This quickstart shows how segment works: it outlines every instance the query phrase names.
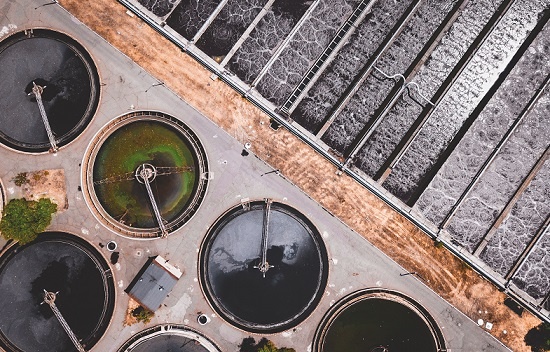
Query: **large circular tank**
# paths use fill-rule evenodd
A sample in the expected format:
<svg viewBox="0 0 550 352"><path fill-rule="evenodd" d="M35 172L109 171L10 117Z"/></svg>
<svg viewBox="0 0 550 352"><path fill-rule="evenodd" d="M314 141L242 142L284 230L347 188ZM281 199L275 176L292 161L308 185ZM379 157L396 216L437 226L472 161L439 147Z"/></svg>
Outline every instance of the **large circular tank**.
<svg viewBox="0 0 550 352"><path fill-rule="evenodd" d="M167 235L186 223L197 211L206 192L208 167L205 152L196 135L182 122L168 115L157 112L142 111L125 115L116 119L101 130L91 143L83 163L83 178L84 192L89 205L95 215L109 228L117 233L128 237L155 238Z"/></svg>
<svg viewBox="0 0 550 352"><path fill-rule="evenodd" d="M332 306L321 322L316 332L312 351L321 352L343 351L350 352L437 352L445 349L445 342L441 331L427 310L409 297L399 292L381 289L364 289L353 293L345 297Z"/></svg>
<svg viewBox="0 0 550 352"><path fill-rule="evenodd" d="M75 351L76 349L50 306L44 302L44 291L56 294L55 305L70 328L86 349L90 349L100 340L110 321L115 304L115 288L109 266L101 254L91 245L84 240L66 233L50 232L40 234L37 240L24 246L14 245L7 249L0 258L0 322L0 346L8 351L27 352Z"/></svg>
<svg viewBox="0 0 550 352"><path fill-rule="evenodd" d="M117 352L210 352L220 352L214 343L200 333L186 326L177 324L162 324L146 329L132 336Z"/></svg>
<svg viewBox="0 0 550 352"><path fill-rule="evenodd" d="M320 235L315 227L308 219L295 209L287 205L267 200L247 203L234 207L220 217L210 229L201 247L200 256L200 272L201 284L212 306L218 313L232 324L248 331L269 333L286 330L300 323L314 310L322 295L325 287L328 273L328 263L326 251Z"/></svg>
<svg viewBox="0 0 550 352"><path fill-rule="evenodd" d="M99 101L99 78L96 67L91 57L81 45L67 35L47 29L29 29L10 35L0 43L0 128L0 143L15 149L28 152L43 152L52 148L41 114L37 96L33 91L34 83L40 88L40 98L57 147L65 145L77 137L86 127L94 115Z"/></svg>

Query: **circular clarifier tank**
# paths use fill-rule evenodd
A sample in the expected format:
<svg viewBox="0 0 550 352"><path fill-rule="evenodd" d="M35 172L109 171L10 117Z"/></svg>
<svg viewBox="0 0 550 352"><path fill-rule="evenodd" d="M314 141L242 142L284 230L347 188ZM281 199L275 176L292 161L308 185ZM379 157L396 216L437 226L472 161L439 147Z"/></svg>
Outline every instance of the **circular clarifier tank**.
<svg viewBox="0 0 550 352"><path fill-rule="evenodd" d="M210 352L219 352L219 349L210 340L200 333L186 326L177 324L162 324L137 333L122 346L118 351L121 352Z"/></svg>
<svg viewBox="0 0 550 352"><path fill-rule="evenodd" d="M332 306L323 319L317 330L313 347L313 351L320 352L328 352L340 350L348 352L414 352L420 351L427 352L435 352L445 350L445 342L441 331L427 310L409 297L399 292L381 289L364 289L356 292L344 298Z"/></svg>
<svg viewBox="0 0 550 352"><path fill-rule="evenodd" d="M92 59L83 46L65 34L45 29L30 29L10 35L0 43L0 112L0 142L8 147L27 152L43 152L52 148L44 120L41 114L39 99L42 103L43 110L54 140L58 147L65 145L76 138L86 127L93 117L99 103L99 77ZM35 94L40 91L40 98ZM36 84L37 90L33 90Z"/></svg>
<svg viewBox="0 0 550 352"><path fill-rule="evenodd" d="M83 183L87 201L93 212L107 227L126 237L149 238L164 237L186 223L195 214L206 192L208 167L205 152L196 135L182 122L168 115L157 112L142 111L122 116L114 120L101 130L91 143L83 164Z"/></svg>
<svg viewBox="0 0 550 352"><path fill-rule="evenodd" d="M326 250L319 233L313 224L297 210L285 204L265 200L246 203L231 209L218 219L205 238L200 251L200 272L201 284L213 308L223 317L237 327L252 332L271 333L288 329L303 321L315 308L321 297L325 287L328 273L328 263Z"/></svg>
<svg viewBox="0 0 550 352"><path fill-rule="evenodd" d="M75 351L76 349L50 306L44 302L44 291L56 294L55 304L61 315L77 338L86 349L90 349L100 340L110 321L115 303L115 288L108 264L100 253L91 245L84 240L70 234L54 232L40 234L37 240L24 246L15 245L6 250L0 258L0 322L0 345L8 351L23 351L28 352Z"/></svg>

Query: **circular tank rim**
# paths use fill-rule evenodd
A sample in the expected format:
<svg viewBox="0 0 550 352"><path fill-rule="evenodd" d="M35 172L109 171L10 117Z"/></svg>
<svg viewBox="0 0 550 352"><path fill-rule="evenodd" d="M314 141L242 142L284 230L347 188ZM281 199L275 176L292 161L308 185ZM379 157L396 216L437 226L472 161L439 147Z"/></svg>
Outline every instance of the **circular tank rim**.
<svg viewBox="0 0 550 352"><path fill-rule="evenodd" d="M1 221L3 209L6 204L6 197L5 188L2 180L0 177L0 219ZM3 252L0 252L0 257L2 253Z"/></svg>
<svg viewBox="0 0 550 352"><path fill-rule="evenodd" d="M352 305L368 299L381 299L393 301L402 304L411 310L421 318L427 326L433 338L436 351L441 351L446 349L444 336L439 326L428 310L413 299L405 294L395 290L380 288L364 288L356 291L342 298L329 308L319 323L315 332L312 347L312 351L317 352L323 352L323 346L327 333L334 322L343 311Z"/></svg>
<svg viewBox="0 0 550 352"><path fill-rule="evenodd" d="M82 120L67 133L71 133L80 127L84 127L80 131L76 131L74 138L71 138L65 143L58 145L59 149L57 153L69 146L79 139L90 127L91 122L95 116L102 100L101 78L101 74L93 54L79 41L65 31L57 28L38 26L24 27L20 30L11 33L0 39L1 43L13 36L30 30L47 31L59 34L69 39L72 43L65 43L72 47L76 45L79 52L86 60L82 60L87 68L92 70L94 77L90 79L91 87L93 92L94 82L96 78L97 88L97 98L94 104L92 99L86 109L84 116L89 114L89 118L85 121L86 123L82 126ZM50 145L47 142L43 147L39 147L34 151L30 148L23 148L19 149L1 136L0 141L0 146L6 149L19 153L29 155L37 155L48 154Z"/></svg>
<svg viewBox="0 0 550 352"><path fill-rule="evenodd" d="M318 228L304 214L294 207L282 201L277 201L273 200L272 205L275 204L281 207L296 213L301 218L297 219L303 224L306 225L312 230L310 234L321 254L321 271L319 275L319 283L317 292L310 300L308 305L294 317L282 322L275 324L253 324L244 321L236 317L230 312L216 303L218 300L214 298L214 294L211 289L207 279L207 271L203 260L210 248L211 240L216 233L219 225L241 207L243 203L238 203L232 206L221 214L208 228L199 248L199 253L197 271L200 288L209 305L221 318L232 326L248 333L263 334L273 334L285 331L295 327L305 322L317 308L323 296L328 280L330 270L328 258L328 252ZM247 202L251 204L256 203L261 204L265 203L265 199L255 199Z"/></svg>
<svg viewBox="0 0 550 352"><path fill-rule="evenodd" d="M38 239L21 247L27 246L46 240L42 236L57 236L56 241L65 243L76 247L80 249L92 260L99 270L104 284L103 286L106 298L102 313L100 317L99 323L107 316L109 316L108 320L102 324L99 324L91 333L88 343L93 342L92 346L85 349L89 350L93 350L94 346L104 337L112 324L116 305L118 301L116 291L114 273L109 264L109 262L101 252L93 243L75 234L64 230L56 230L50 229L47 231L40 233ZM12 242L3 249L0 253L0 269L17 253L18 242ZM6 352L25 352L14 346L0 331L0 348L7 348ZM65 240L72 241L72 243L63 242ZM94 249L91 252L90 248ZM10 255L7 258L6 254ZM83 247L88 246L88 248Z"/></svg>
<svg viewBox="0 0 550 352"><path fill-rule="evenodd" d="M156 336L170 334L186 337L200 342L201 346L208 350L210 352L221 352L222 350L209 338L204 334L186 325L179 324L164 323L147 328L136 333L125 342L121 347L117 349L117 352L130 352L142 342Z"/></svg>
<svg viewBox="0 0 550 352"><path fill-rule="evenodd" d="M209 178L208 157L201 141L191 128L181 120L165 112L149 110L140 110L122 114L114 118L101 127L91 139L85 150L81 165L81 177L82 190L86 204L93 215L104 227L116 234L126 238L142 240L150 240L163 237L158 227L150 228L143 228L131 227L120 223L111 217L104 209L95 193L93 185L93 168L96 156L106 139L116 130L135 121L145 120L162 122L174 128L186 138L188 143L192 148L199 166L198 180L197 187L188 207L174 220L166 226L170 234L187 224L193 218L200 208L207 192Z"/></svg>

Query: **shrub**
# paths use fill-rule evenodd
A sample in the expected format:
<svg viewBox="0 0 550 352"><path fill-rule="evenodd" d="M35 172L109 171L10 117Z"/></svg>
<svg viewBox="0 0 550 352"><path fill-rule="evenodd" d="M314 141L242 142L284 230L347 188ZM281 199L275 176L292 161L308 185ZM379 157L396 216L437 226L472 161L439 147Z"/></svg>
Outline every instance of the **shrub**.
<svg viewBox="0 0 550 352"><path fill-rule="evenodd" d="M25 184L29 183L29 180L26 172L22 172L20 173L19 173L14 177L11 179L14 184L19 187L20 187Z"/></svg>
<svg viewBox="0 0 550 352"><path fill-rule="evenodd" d="M277 348L273 342L269 340L264 337L256 344L254 338L250 337L243 339L243 340L239 347L240 348L239 352L295 352L295 349L291 348L281 347L283 348Z"/></svg>
<svg viewBox="0 0 550 352"><path fill-rule="evenodd" d="M0 225L0 231L5 239L18 241L21 246L36 239L37 235L45 230L51 222L53 213L57 212L57 205L47 198L43 198L38 201L28 201L24 198L20 199L14 199L9 202L4 209Z"/></svg>
<svg viewBox="0 0 550 352"><path fill-rule="evenodd" d="M532 328L526 335L524 339L525 343L531 347L532 352L537 352L550 351L550 324L546 323L542 323L536 327Z"/></svg>
<svg viewBox="0 0 550 352"><path fill-rule="evenodd" d="M140 305L136 308L132 310L132 315L136 318L138 322L142 322L146 324L150 322L154 314L153 312L147 309L146 309Z"/></svg>

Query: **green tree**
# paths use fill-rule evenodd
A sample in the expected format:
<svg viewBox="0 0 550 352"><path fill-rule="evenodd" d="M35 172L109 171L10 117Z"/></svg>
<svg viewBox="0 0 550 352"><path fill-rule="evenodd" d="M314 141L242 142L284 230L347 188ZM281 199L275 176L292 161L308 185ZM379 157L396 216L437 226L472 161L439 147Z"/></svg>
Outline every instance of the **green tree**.
<svg viewBox="0 0 550 352"><path fill-rule="evenodd" d="M138 322L149 323L154 315L154 314L151 310L146 309L140 305L136 308L132 310L132 315L136 318Z"/></svg>
<svg viewBox="0 0 550 352"><path fill-rule="evenodd" d="M525 343L531 347L532 352L537 352L550 351L550 324L546 323L542 323L536 327L532 328L526 335L524 339Z"/></svg>
<svg viewBox="0 0 550 352"><path fill-rule="evenodd" d="M18 241L21 246L36 239L37 235L45 230L51 222L53 213L57 212L57 205L47 198L43 198L38 201L28 201L24 198L20 199L12 199L6 206L3 211L2 218L0 222L0 231L5 239Z"/></svg>
<svg viewBox="0 0 550 352"><path fill-rule="evenodd" d="M283 348L277 348L273 342L269 340L264 337L256 344L254 338L250 337L243 339L243 340L239 347L240 348L239 352L297 352L292 348L281 347Z"/></svg>

